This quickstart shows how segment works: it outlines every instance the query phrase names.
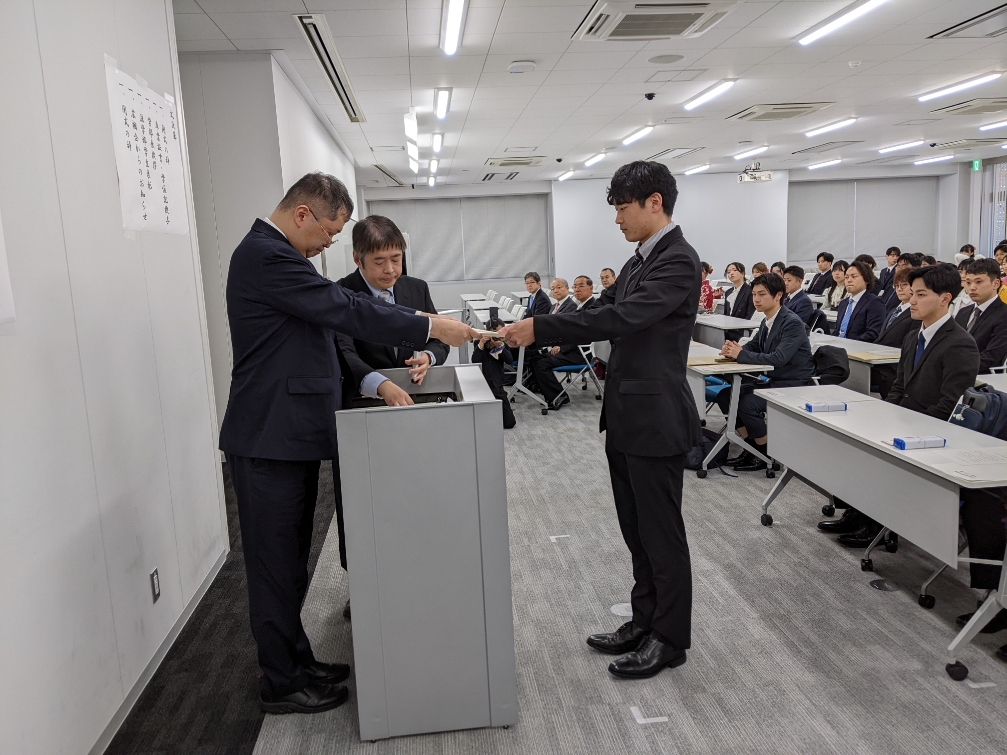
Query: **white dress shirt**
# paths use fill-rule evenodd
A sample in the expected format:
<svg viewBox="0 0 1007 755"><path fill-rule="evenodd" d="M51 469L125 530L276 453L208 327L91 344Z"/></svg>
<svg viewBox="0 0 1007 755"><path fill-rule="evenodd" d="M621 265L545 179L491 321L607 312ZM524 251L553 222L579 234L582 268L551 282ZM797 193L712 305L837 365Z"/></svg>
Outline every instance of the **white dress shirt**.
<svg viewBox="0 0 1007 755"><path fill-rule="evenodd" d="M950 311L930 326L922 329L921 332L925 342L924 350L928 347L933 336L941 326L943 326L951 317Z"/></svg>

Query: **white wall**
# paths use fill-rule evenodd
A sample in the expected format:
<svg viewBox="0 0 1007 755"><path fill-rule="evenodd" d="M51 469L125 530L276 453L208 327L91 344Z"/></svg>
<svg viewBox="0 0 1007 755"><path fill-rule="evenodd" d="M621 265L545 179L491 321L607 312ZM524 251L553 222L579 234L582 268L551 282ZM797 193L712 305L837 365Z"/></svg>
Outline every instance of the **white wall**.
<svg viewBox="0 0 1007 755"><path fill-rule="evenodd" d="M220 470L215 458L215 423L195 237L146 233L124 239L104 73L104 54L114 56L123 70L144 77L154 90L178 94L171 15L163 0L101 1L10 0L4 4L0 39L0 155L0 205L18 320L0 336L0 621L0 751L15 753L85 752L104 741L133 701L222 561L227 545ZM158 567L162 598L153 605L148 574Z"/></svg>
<svg viewBox="0 0 1007 755"><path fill-rule="evenodd" d="M679 195L672 219L682 226L685 237L698 252L701 259L709 262L718 273L732 260L769 262L786 258L788 171L775 171L772 182L738 184L736 174L698 175L678 178ZM617 272L634 251L635 245L627 243L615 223L615 211L606 203L606 191L610 182L606 180L571 180L553 185L553 229L555 245L555 263L557 274L571 280L575 275L588 274L596 281L602 267L613 267Z"/></svg>

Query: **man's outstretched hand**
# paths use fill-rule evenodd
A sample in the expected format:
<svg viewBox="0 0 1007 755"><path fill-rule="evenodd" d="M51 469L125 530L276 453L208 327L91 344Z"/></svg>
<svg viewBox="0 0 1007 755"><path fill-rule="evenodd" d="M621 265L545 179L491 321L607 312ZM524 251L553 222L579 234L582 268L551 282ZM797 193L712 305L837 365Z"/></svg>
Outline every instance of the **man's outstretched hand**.
<svg viewBox="0 0 1007 755"><path fill-rule="evenodd" d="M512 347L529 346L535 342L534 325L534 317L521 320L500 330L500 334L504 336L507 345Z"/></svg>
<svg viewBox="0 0 1007 755"><path fill-rule="evenodd" d="M433 316L431 320L431 326L430 337L452 346L458 347L465 343L478 338L478 334L469 326L454 318L445 316Z"/></svg>

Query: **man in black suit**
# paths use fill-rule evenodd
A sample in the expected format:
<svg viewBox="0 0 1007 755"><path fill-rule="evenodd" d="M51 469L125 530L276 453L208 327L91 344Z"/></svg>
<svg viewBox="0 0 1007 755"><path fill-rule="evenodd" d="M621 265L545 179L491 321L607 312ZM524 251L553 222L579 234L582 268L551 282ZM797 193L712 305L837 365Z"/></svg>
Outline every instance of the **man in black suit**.
<svg viewBox="0 0 1007 755"><path fill-rule="evenodd" d="M786 295L782 301L782 305L797 315L805 325L809 325L816 309L814 304L806 293L802 289L804 274L804 269L795 265L786 268L782 278L786 288Z"/></svg>
<svg viewBox="0 0 1007 755"><path fill-rule="evenodd" d="M553 346L548 349L548 355L533 361L532 367L540 389L550 409L557 410L571 401L566 393L560 397L562 389L553 371L556 367L567 365L585 365L585 359L578 345L569 344L562 346ZM553 281L551 288L552 296L557 302L550 314L564 314L598 306L598 301L593 295L593 282L586 276L580 276L574 280L573 297L568 296L569 290L564 279L559 278Z"/></svg>
<svg viewBox="0 0 1007 755"><path fill-rule="evenodd" d="M1003 365L1007 354L1007 305L999 297L1000 286L1000 267L996 259L976 259L969 264L966 272L965 287L973 304L960 309L955 316L956 321L973 337L980 351L980 374L990 373L992 367Z"/></svg>
<svg viewBox="0 0 1007 755"><path fill-rule="evenodd" d="M886 300L892 292L894 287L894 274L901 251L898 247L892 246L887 249L885 254L887 266L878 273L878 281L879 295Z"/></svg>
<svg viewBox="0 0 1007 755"><path fill-rule="evenodd" d="M319 275L308 259L321 253L341 229L354 207L346 187L332 176L312 172L294 183L268 220L257 220L232 255L226 286L226 298L234 361L228 402L220 434L220 449L224 452L237 500L247 577L251 626L258 648L261 705L268 713L318 712L336 707L347 699L346 687L336 686L350 674L345 664L324 664L315 659L300 620L300 608L308 586L307 567L321 460L336 458L335 411L341 407L340 370L334 331L385 345L418 348L432 337L459 346L475 333L456 319L422 317L406 308L355 295Z"/></svg>
<svg viewBox="0 0 1007 755"><path fill-rule="evenodd" d="M617 278L615 271L610 268L603 268L600 274L600 282L603 288L607 289L616 283Z"/></svg>
<svg viewBox="0 0 1007 755"><path fill-rule="evenodd" d="M892 290L899 304L886 315L887 319L875 343L900 349L907 335L912 331L918 331L919 321L912 318L910 308L911 289L909 283L909 269L899 268L893 277L894 283ZM871 383L877 386L881 396L887 396L895 380L897 369L896 365L873 365L871 369Z"/></svg>
<svg viewBox="0 0 1007 755"><path fill-rule="evenodd" d="M726 292L724 298L724 315L744 319L751 319L755 311L752 299L751 285L745 280L745 266L739 262L732 262L725 267L725 275L734 287ZM724 332L725 340L738 340L746 334L744 330L729 330Z"/></svg>
<svg viewBox="0 0 1007 755"><path fill-rule="evenodd" d="M908 332L903 343L895 381L885 400L941 420L947 420L965 390L974 385L979 367L979 351L973 339L950 315L948 308L961 289L960 275L954 265L942 263L913 269L908 274L911 291L910 309L913 319L919 321L920 329ZM819 528L833 533L843 532L838 542L856 548L867 547L881 529L881 525L850 507L839 521L820 522Z"/></svg>
<svg viewBox="0 0 1007 755"><path fill-rule="evenodd" d="M870 293L876 282L871 266L865 261L855 260L846 271L845 285L848 296L839 303L837 310L836 328L835 332L838 337L874 343L885 322L885 304L876 296Z"/></svg>
<svg viewBox="0 0 1007 755"><path fill-rule="evenodd" d="M753 394L754 388L791 387L813 384L814 362L805 322L795 312L782 305L783 294L788 286L780 276L768 272L752 282L753 300L756 310L763 313L765 317L754 337L743 346L733 341L726 341L720 354L743 364L768 364L774 367L768 383L743 384L738 404L738 434L754 446L755 450L767 456L768 431L765 418L766 400ZM745 449L741 455L730 461L736 471L756 471L765 469L768 464ZM724 415L728 414L731 391L729 387L718 394L717 401ZM804 280L802 271L797 280Z"/></svg>
<svg viewBox="0 0 1007 755"><path fill-rule="evenodd" d="M551 305L548 297L541 287L541 276L536 272L533 271L526 274L524 279L526 289L529 294L529 299L523 319L543 314L549 313Z"/></svg>
<svg viewBox="0 0 1007 755"><path fill-rule="evenodd" d="M832 282L832 267L834 260L834 256L830 253L826 252L818 253L817 261L818 272L812 280L808 288L808 293L812 295L823 295Z"/></svg>
<svg viewBox="0 0 1007 755"><path fill-rule="evenodd" d="M506 328L507 343L559 345L613 340L599 429L607 431L606 448L614 497L623 537L632 555L635 583L632 592L633 619L614 632L590 636L588 645L605 653L623 655L609 666L609 672L620 677L643 678L684 663L691 640L692 579L688 547L682 512L682 487L686 453L700 441L699 415L686 377L686 365L701 286L700 259L671 218L678 190L670 171L662 163L638 161L617 169L608 190L608 202L616 208L616 220L627 240L638 243L637 251L621 270L616 285L601 294L601 307L522 321Z"/></svg>

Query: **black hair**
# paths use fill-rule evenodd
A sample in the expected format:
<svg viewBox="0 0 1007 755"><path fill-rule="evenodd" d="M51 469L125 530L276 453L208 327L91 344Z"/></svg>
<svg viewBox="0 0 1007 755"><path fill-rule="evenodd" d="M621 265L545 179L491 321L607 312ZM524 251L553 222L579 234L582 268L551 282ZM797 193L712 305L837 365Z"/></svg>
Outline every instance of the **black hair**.
<svg viewBox="0 0 1007 755"><path fill-rule="evenodd" d="M867 290L870 291L874 286L876 282L876 278L872 268L865 260L858 258L851 263L849 267L856 269L866 283Z"/></svg>
<svg viewBox="0 0 1007 755"><path fill-rule="evenodd" d="M969 254L970 256L974 255L976 250L975 246L967 243L962 246L959 253L965 254Z"/></svg>
<svg viewBox="0 0 1007 755"><path fill-rule="evenodd" d="M784 275L790 275L799 279L803 281L805 273L804 269L802 267L795 265L784 268Z"/></svg>
<svg viewBox="0 0 1007 755"><path fill-rule="evenodd" d="M891 254L895 254L896 256L901 255L901 250L896 246L890 246L886 251L886 257Z"/></svg>
<svg viewBox="0 0 1007 755"><path fill-rule="evenodd" d="M826 291L827 300L830 300L836 289L840 284L833 278ZM849 266L847 262L843 260L837 260L832 266L833 273L836 269L840 269L845 273Z"/></svg>
<svg viewBox="0 0 1007 755"><path fill-rule="evenodd" d="M957 265L957 269L961 272L967 272L967 269L973 261L972 259L964 259Z"/></svg>
<svg viewBox="0 0 1007 755"><path fill-rule="evenodd" d="M354 205L346 186L334 176L320 172L313 172L305 175L293 184L286 193L277 208L284 211L292 210L301 205L307 206L318 219L323 218L334 221L342 210L348 218L352 213Z"/></svg>
<svg viewBox="0 0 1007 755"><path fill-rule="evenodd" d="M907 262L911 267L916 268L922 266L922 255L915 253L906 252L899 255L897 262Z"/></svg>
<svg viewBox="0 0 1007 755"><path fill-rule="evenodd" d="M588 276L584 275L579 275L574 280L574 284L578 279L583 279L586 281L587 285L593 287L593 283L592 279Z"/></svg>
<svg viewBox="0 0 1007 755"><path fill-rule="evenodd" d="M541 284L541 277L538 272L531 271L525 274L524 281L530 278L537 283Z"/></svg>
<svg viewBox="0 0 1007 755"><path fill-rule="evenodd" d="M713 267L709 263L705 262L701 262L701 267L708 275L713 273Z"/></svg>
<svg viewBox="0 0 1007 755"><path fill-rule="evenodd" d="M773 273L765 273L751 283L753 289L757 286L764 286L771 297L776 298L777 294L786 295L786 287L783 278L777 274Z"/></svg>
<svg viewBox="0 0 1007 755"><path fill-rule="evenodd" d="M606 267L601 270L601 272L605 272L607 271L613 275L614 278L616 276L615 271L611 268Z"/></svg>
<svg viewBox="0 0 1007 755"><path fill-rule="evenodd" d="M778 261L771 264L770 267L770 272L778 268L779 270L784 271L786 270L786 262Z"/></svg>
<svg viewBox="0 0 1007 755"><path fill-rule="evenodd" d="M855 262L858 261L867 263L871 268L876 268L876 262L872 255L866 254L859 254L855 259Z"/></svg>
<svg viewBox="0 0 1007 755"><path fill-rule="evenodd" d="M931 255L923 255L921 259L922 262L927 265L936 265L937 261L935 257Z"/></svg>
<svg viewBox="0 0 1007 755"><path fill-rule="evenodd" d="M406 242L401 232L392 220L384 216L371 215L364 218L354 225L352 232L352 247L357 256L362 259L371 253L388 248L404 251L406 247Z"/></svg>
<svg viewBox="0 0 1007 755"><path fill-rule="evenodd" d="M953 301L962 290L960 276L954 265L947 263L939 263L937 264L913 269L909 273L909 282L911 286L917 279L922 279L925 287L939 295L949 293Z"/></svg>
<svg viewBox="0 0 1007 755"><path fill-rule="evenodd" d="M498 317L492 317L488 319L487 328L489 330L495 330L501 327L505 326L506 323Z"/></svg>
<svg viewBox="0 0 1007 755"><path fill-rule="evenodd" d="M994 256L997 251L1002 251L1007 253L1007 242L1001 242L994 248L993 252Z"/></svg>
<svg viewBox="0 0 1007 755"><path fill-rule="evenodd" d="M730 262L725 268L725 277L727 269L731 266L734 265L740 274L744 275L746 271L744 264L739 262Z"/></svg>
<svg viewBox="0 0 1007 755"><path fill-rule="evenodd" d="M678 193L676 181L666 165L652 161L636 161L617 168L607 192L607 201L611 206L637 202L642 208L649 197L656 193L661 196L663 211L670 219L677 199Z"/></svg>
<svg viewBox="0 0 1007 755"><path fill-rule="evenodd" d="M817 255L816 260L824 259L831 265L834 261L834 255L828 252L822 252Z"/></svg>
<svg viewBox="0 0 1007 755"><path fill-rule="evenodd" d="M1001 275L1000 265L994 259L984 258L968 261L966 273L972 275L987 275L994 281L1000 281Z"/></svg>

